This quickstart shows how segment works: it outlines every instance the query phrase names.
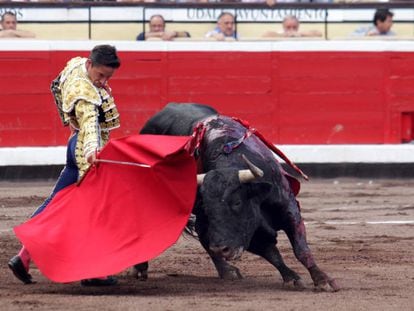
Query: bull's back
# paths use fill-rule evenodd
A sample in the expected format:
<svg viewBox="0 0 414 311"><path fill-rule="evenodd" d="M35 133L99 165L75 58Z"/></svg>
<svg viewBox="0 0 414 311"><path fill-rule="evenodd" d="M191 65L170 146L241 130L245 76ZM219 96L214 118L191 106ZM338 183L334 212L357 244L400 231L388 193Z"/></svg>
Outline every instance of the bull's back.
<svg viewBox="0 0 414 311"><path fill-rule="evenodd" d="M208 121L206 125L207 129L203 141L202 149L203 147L202 161L204 164L204 170L207 171L214 169L225 168L229 167L243 169L247 168L243 160L241 162L241 154L245 155L248 159L263 170L266 176L271 176L280 171L281 167L273 153L259 137L253 134L246 137L248 129L241 123L230 117L221 115L216 118ZM226 149L233 144L235 144L233 149ZM225 156L219 156L220 154Z"/></svg>
<svg viewBox="0 0 414 311"><path fill-rule="evenodd" d="M185 136L191 134L195 125L200 121L210 116L218 114L218 112L213 108L209 106L200 104L190 103L176 104L178 103L169 103L159 112L149 119L140 131L141 134L151 134L168 135Z"/></svg>

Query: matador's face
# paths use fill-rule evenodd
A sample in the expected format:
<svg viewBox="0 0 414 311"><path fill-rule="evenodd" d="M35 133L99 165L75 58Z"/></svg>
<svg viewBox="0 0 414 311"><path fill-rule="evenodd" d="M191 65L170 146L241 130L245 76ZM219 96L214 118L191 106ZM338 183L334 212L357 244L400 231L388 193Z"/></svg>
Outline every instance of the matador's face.
<svg viewBox="0 0 414 311"><path fill-rule="evenodd" d="M101 88L105 86L108 81L112 76L114 73L116 69L108 66L100 65L93 65L91 60L88 59L86 63L86 67L88 76L92 82L95 87Z"/></svg>

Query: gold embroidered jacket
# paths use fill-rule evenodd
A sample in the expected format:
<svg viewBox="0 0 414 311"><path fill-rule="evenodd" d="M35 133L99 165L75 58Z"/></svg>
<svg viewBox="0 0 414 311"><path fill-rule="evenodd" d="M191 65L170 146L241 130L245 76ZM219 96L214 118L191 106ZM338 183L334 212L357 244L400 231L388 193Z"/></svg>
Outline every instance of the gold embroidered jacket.
<svg viewBox="0 0 414 311"><path fill-rule="evenodd" d="M79 171L79 179L90 166L86 159L90 154L103 147L109 139L109 131L120 126L119 115L108 85L106 88L96 88L88 77L86 69L86 58L77 57L70 60L67 65L60 74L52 83L52 91L59 109L63 123L70 126L78 132L75 156Z"/></svg>

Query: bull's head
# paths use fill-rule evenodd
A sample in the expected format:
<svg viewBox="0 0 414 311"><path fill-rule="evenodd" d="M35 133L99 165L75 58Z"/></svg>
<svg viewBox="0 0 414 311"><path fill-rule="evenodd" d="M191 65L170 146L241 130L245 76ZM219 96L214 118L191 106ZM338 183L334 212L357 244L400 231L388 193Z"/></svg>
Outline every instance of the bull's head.
<svg viewBox="0 0 414 311"><path fill-rule="evenodd" d="M260 209L260 205L266 198L271 188L269 183L261 182L257 179L263 176L263 172L259 169L255 167L250 162L247 164L250 170L240 170L230 168L213 170L202 176L202 183L199 190L195 212L197 216L196 229L203 244L213 257L222 257L228 260L237 259L242 254L243 250L247 249L253 236L256 231L262 224L262 215Z"/></svg>

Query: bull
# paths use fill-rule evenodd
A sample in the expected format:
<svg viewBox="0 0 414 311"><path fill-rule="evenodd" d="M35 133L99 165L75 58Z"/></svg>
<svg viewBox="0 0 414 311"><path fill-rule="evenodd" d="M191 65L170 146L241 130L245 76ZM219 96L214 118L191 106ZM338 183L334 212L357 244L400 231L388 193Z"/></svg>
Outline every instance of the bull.
<svg viewBox="0 0 414 311"><path fill-rule="evenodd" d="M340 289L337 283L317 266L306 239L305 227L292 185L292 178L287 175L268 146L254 134L249 135L246 126L232 118L220 115L216 110L208 106L199 104L182 104L170 103L162 110L149 119L140 132L142 134L191 135L196 126L202 124L205 129L198 151L199 172L204 173L198 176L199 182L198 191L193 211L196 217L195 230L203 247L211 257L220 278L227 279L235 279L242 278L240 270L229 262L238 259L245 250L264 258L280 272L285 286L297 289L304 289L304 283L300 276L285 264L277 247L277 232L283 230L291 243L295 257L308 269L316 290L336 291ZM147 264L136 265L139 273L146 274Z"/></svg>

